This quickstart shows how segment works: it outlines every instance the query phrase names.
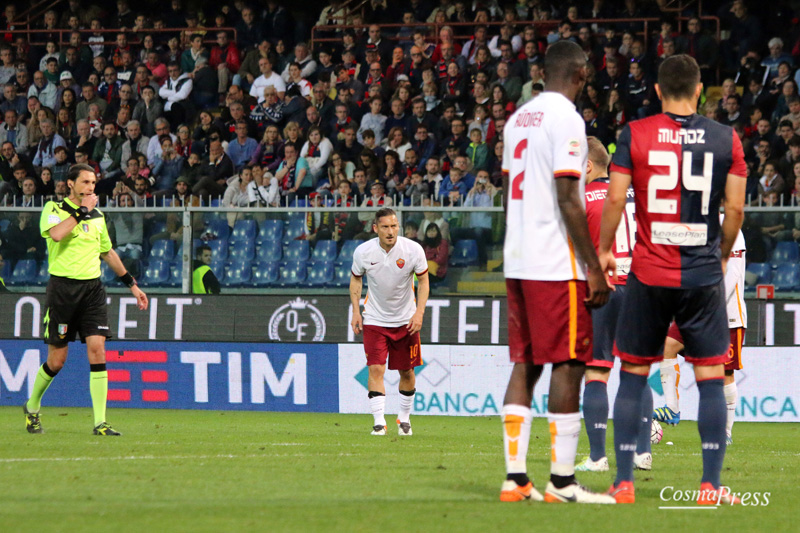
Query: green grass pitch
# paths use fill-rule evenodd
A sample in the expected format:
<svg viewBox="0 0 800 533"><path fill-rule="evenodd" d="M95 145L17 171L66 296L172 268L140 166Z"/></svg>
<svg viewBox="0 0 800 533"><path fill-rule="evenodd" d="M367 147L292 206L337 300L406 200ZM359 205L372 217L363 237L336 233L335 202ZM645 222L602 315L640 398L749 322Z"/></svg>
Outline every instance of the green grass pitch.
<svg viewBox="0 0 800 533"><path fill-rule="evenodd" d="M664 441L654 447L654 470L637 475L637 504L625 506L559 505L539 503L502 504L497 500L504 473L499 418L412 417L414 436L400 439L393 426L386 437L370 437L370 415L309 414L151 410L111 410L109 419L125 434L119 438L92 436L90 409L45 407L43 413L44 435L27 435L21 408L0 408L0 426L3 434L0 461L0 524L2 531L222 531L399 531L479 531L670 531L797 531L800 424L735 424L734 446L729 449L722 481L737 491L771 492L767 507L724 507L713 510L659 510L661 489L669 485L682 490L698 489L701 461L696 424L684 421L677 428L666 427ZM549 470L549 441L545 419L534 419L528 466L535 484L543 490ZM578 480L595 490L607 489L612 473L581 473ZM588 444L582 432L578 459L588 453Z"/></svg>

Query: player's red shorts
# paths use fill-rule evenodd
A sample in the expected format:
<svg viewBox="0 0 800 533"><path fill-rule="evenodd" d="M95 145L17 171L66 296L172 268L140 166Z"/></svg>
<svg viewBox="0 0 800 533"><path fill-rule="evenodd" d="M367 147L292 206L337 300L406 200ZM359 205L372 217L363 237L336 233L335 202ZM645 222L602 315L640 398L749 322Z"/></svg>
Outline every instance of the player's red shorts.
<svg viewBox="0 0 800 533"><path fill-rule="evenodd" d="M729 356L724 365L726 370L741 370L743 367L741 357L741 353L746 331L746 328L730 328L730 341ZM667 336L683 344L683 339L675 321L670 326Z"/></svg>
<svg viewBox="0 0 800 533"><path fill-rule="evenodd" d="M386 365L388 355L388 369L393 370L407 370L422 365L420 337L418 332L410 336L406 325L395 327L387 327L371 325L364 325L363 330L364 345L368 366L377 365Z"/></svg>
<svg viewBox="0 0 800 533"><path fill-rule="evenodd" d="M592 327L591 316L583 301L587 293L587 285L585 281L543 281L507 279L506 283L508 298L509 349L511 363L533 363L537 365L565 362L573 359L586 362L592 359Z"/></svg>

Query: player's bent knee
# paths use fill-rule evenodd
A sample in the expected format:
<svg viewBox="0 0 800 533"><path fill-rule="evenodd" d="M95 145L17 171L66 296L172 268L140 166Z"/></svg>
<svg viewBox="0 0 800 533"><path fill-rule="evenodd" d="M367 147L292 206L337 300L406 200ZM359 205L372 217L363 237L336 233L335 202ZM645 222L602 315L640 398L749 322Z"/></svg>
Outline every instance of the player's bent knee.
<svg viewBox="0 0 800 533"><path fill-rule="evenodd" d="M650 365L643 365L631 363L623 361L621 365L621 370L627 372L634 374L647 376L649 375Z"/></svg>
<svg viewBox="0 0 800 533"><path fill-rule="evenodd" d="M601 381L607 384L610 374L610 369L602 367L593 367L587 366L585 370L585 382L587 383L591 381Z"/></svg>

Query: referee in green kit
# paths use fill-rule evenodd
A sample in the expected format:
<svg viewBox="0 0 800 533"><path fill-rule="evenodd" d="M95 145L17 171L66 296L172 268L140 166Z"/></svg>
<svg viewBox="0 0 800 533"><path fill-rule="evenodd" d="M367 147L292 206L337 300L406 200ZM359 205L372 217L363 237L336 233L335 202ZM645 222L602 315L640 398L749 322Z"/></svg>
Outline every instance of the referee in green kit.
<svg viewBox="0 0 800 533"><path fill-rule="evenodd" d="M65 363L68 352L68 343L74 340L77 332L86 345L90 367L90 393L93 406L95 435L116 436L121 434L106 422L108 379L106 368L105 341L110 336L107 313L106 294L100 279L100 259L104 260L136 298L139 309L147 310L148 300L113 249L103 214L96 208L97 197L94 193L97 177L91 166L78 164L71 167L67 177L68 197L61 202L51 201L44 206L40 221L41 235L47 240L50 279L46 291L46 310L43 324L45 341L48 345L48 357L37 373L31 397L23 406L27 431L33 433L43 433L39 412L43 395Z"/></svg>

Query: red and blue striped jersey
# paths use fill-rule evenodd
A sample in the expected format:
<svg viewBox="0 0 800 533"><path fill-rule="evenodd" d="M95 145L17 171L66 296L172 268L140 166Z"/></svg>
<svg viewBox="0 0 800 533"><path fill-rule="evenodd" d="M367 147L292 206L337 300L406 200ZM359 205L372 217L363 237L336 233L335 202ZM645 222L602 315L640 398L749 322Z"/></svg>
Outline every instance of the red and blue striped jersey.
<svg viewBox="0 0 800 533"><path fill-rule="evenodd" d="M636 207L637 234L631 270L642 283L653 286L691 288L715 285L724 279L721 267L719 209L729 173L746 179L747 173L741 142L733 129L699 115L681 116L664 113L627 124L620 136L610 170L631 175Z"/></svg>

